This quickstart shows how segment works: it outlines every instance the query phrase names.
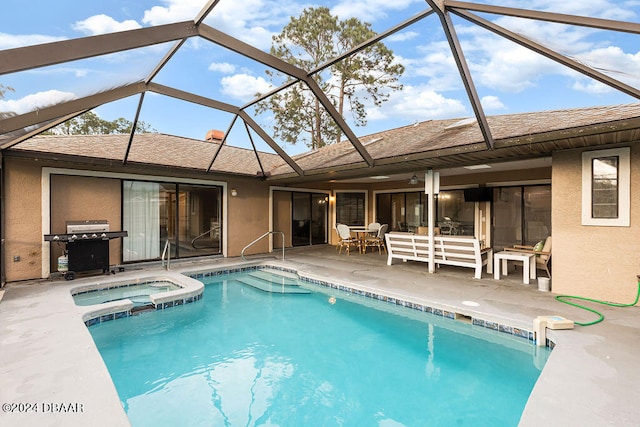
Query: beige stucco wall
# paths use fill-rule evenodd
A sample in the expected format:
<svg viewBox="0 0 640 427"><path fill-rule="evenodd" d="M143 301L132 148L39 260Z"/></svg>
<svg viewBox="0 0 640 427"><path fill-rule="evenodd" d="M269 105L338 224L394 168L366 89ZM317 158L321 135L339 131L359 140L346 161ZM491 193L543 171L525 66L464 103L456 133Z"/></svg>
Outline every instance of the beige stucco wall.
<svg viewBox="0 0 640 427"><path fill-rule="evenodd" d="M640 272L640 188L640 147L635 143L631 148L631 186L630 227L582 226L581 221L582 150L555 153L553 157L552 218L553 237L552 258L552 292L559 294L574 295L622 303L632 303L638 290L636 277Z"/></svg>
<svg viewBox="0 0 640 427"><path fill-rule="evenodd" d="M285 247L292 247L292 238L291 233L292 225L291 202L291 193L284 191L273 191L273 210L274 214L273 223L273 230L285 233ZM282 237L278 235L274 235L273 242L273 248L282 248Z"/></svg>
<svg viewBox="0 0 640 427"><path fill-rule="evenodd" d="M41 275L43 235L41 224L41 169L31 162L17 161L5 161L5 215L4 222L5 254L4 265L7 282L37 278ZM19 261L14 261L14 257L19 257Z"/></svg>
<svg viewBox="0 0 640 427"><path fill-rule="evenodd" d="M252 180L230 179L228 183L228 192L234 187L239 195L235 197L228 196L228 249L227 256L240 256L243 247L269 230L269 185L263 181ZM244 255L269 252L269 238L264 238L248 249Z"/></svg>
<svg viewBox="0 0 640 427"><path fill-rule="evenodd" d="M111 231L121 231L121 180L117 179L62 175L51 175L50 182L50 191L51 214L50 221L51 233L66 233L66 221L107 220ZM109 240L109 265L116 265L122 263L122 238ZM57 271L57 259L62 253L64 246L51 242L51 272Z"/></svg>

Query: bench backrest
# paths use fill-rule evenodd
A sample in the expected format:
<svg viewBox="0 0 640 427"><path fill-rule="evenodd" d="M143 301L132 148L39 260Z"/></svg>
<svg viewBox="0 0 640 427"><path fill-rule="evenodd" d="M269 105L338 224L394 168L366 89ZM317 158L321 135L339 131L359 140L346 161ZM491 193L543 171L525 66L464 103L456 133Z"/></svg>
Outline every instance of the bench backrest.
<svg viewBox="0 0 640 427"><path fill-rule="evenodd" d="M480 241L474 237L470 236L440 236L434 236L434 256L436 260L459 259L475 260L479 258L481 254ZM389 251L396 255L408 255L420 258L428 258L430 238L429 236L403 232L391 232L386 235Z"/></svg>

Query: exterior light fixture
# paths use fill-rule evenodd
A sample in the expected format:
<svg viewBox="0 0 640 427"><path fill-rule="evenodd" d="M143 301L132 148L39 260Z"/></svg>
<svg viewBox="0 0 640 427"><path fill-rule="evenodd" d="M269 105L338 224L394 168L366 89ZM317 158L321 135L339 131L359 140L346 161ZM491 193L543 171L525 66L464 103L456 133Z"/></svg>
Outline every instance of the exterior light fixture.
<svg viewBox="0 0 640 427"><path fill-rule="evenodd" d="M237 190L234 188L232 188L231 191L231 195L232 197L236 197L238 194Z"/></svg>
<svg viewBox="0 0 640 427"><path fill-rule="evenodd" d="M409 181L409 184L414 185L418 184L419 180L416 174L414 172L414 174Z"/></svg>

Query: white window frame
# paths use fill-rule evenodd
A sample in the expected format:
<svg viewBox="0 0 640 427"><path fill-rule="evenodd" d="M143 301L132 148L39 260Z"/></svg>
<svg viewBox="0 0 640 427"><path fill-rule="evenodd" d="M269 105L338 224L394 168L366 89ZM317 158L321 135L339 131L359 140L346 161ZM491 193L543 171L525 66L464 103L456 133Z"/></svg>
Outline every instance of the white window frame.
<svg viewBox="0 0 640 427"><path fill-rule="evenodd" d="M582 225L589 226L609 226L626 227L630 226L630 147L619 148L584 152L582 154ZM593 159L603 157L619 157L618 196L618 218L592 218L592 179L593 173L592 169Z"/></svg>

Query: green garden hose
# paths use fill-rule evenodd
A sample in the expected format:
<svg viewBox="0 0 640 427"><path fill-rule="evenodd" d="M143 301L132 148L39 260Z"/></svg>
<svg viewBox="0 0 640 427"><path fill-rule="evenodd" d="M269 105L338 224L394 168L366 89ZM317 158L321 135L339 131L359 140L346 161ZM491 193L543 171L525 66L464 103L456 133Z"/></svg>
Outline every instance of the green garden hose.
<svg viewBox="0 0 640 427"><path fill-rule="evenodd" d="M604 319L604 316L599 312L594 309L572 302L565 300L568 299L577 299L596 303L610 306L615 307L628 307L633 306L637 304L640 298L640 275L637 276L638 280L638 292L634 302L629 304L615 303L607 302L599 300L583 297L578 296L562 295L557 295L555 299L563 303L571 305L594 313L600 317L594 321L583 323L577 322L573 322L576 324L582 326L587 326L599 323Z"/></svg>

